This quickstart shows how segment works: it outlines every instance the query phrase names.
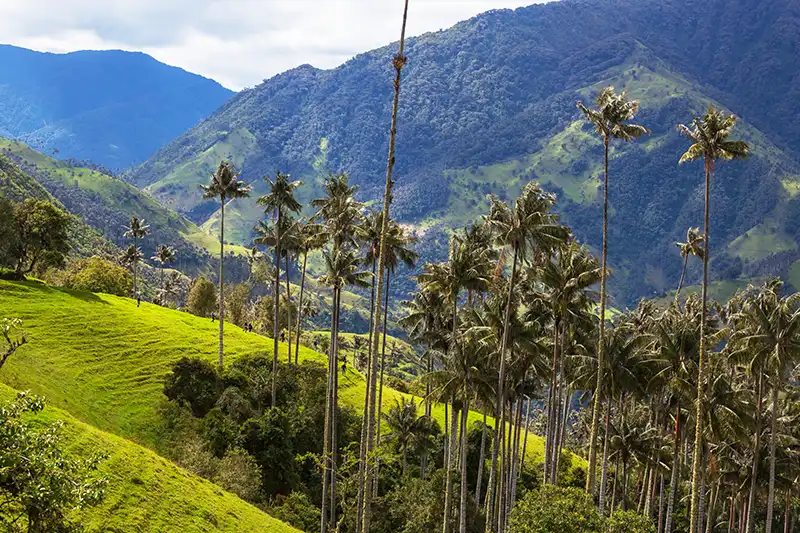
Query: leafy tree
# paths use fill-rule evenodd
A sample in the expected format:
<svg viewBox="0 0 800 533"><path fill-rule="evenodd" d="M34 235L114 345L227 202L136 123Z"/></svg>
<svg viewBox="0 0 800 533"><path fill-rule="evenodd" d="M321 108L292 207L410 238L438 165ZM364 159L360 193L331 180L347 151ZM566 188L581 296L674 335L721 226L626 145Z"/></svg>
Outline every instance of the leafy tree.
<svg viewBox="0 0 800 533"><path fill-rule="evenodd" d="M18 236L16 228L14 213L14 204L0 193L0 266L11 266L15 264L13 251L17 248L17 240Z"/></svg>
<svg viewBox="0 0 800 533"><path fill-rule="evenodd" d="M680 163L703 160L705 173L705 205L703 243L703 267L701 333L696 405L694 457L693 458L690 533L695 533L699 517L699 502L700 498L699 487L701 454L705 403L704 392L708 378L707 373L706 338L705 334L709 265L710 199L711 177L714 163L719 160L728 160L743 159L749 157L750 149L747 143L730 139L737 121L736 116L728 115L710 105L704 117L695 117L689 126L679 125L677 129L693 143L680 159ZM751 522L748 526L746 533L751 533L753 526Z"/></svg>
<svg viewBox="0 0 800 533"><path fill-rule="evenodd" d="M193 314L203 317L207 317L212 313L217 302L217 295L215 285L201 276L192 282L189 290L188 301L188 310Z"/></svg>
<svg viewBox="0 0 800 533"><path fill-rule="evenodd" d="M243 327L247 319L249 302L248 298L249 292L249 287L245 282L227 287L225 296L226 304L231 322L238 326Z"/></svg>
<svg viewBox="0 0 800 533"><path fill-rule="evenodd" d="M18 318L3 318L0 324L0 334L2 337L2 344L0 344L0 369L5 363L19 348L27 343L27 340L22 327L22 321Z"/></svg>
<svg viewBox="0 0 800 533"><path fill-rule="evenodd" d="M126 253L126 261L132 266L134 279L133 288L134 292L134 296L138 298L140 293L138 286L138 264L142 258L142 254L138 247L137 241L150 234L150 226L146 224L144 220L132 215L129 225L126 228L124 235L133 239L132 247ZM135 255L131 250L139 252Z"/></svg>
<svg viewBox="0 0 800 533"><path fill-rule="evenodd" d="M188 406L195 417L202 418L215 406L220 396L222 384L218 375L213 366L204 360L183 357L172 366L172 372L167 376L164 388L164 393L168 399Z"/></svg>
<svg viewBox="0 0 800 533"><path fill-rule="evenodd" d="M17 238L13 241L12 255L16 265L15 270L17 277L21 277L31 272L37 267L63 266L65 255L70 251L69 236L68 231L73 221L71 216L48 201L28 199L14 207L14 216Z"/></svg>
<svg viewBox="0 0 800 533"><path fill-rule="evenodd" d="M77 261L70 266L64 284L71 289L124 296L130 294L132 283L131 275L126 269L106 259L99 257L93 257Z"/></svg>
<svg viewBox="0 0 800 533"><path fill-rule="evenodd" d="M638 114L639 102L628 99L626 93L617 94L613 87L607 87L596 98L597 109L589 109L580 102L576 105L584 114L588 122L594 126L598 134L603 138L604 148L604 186L603 215L602 273L600 297L600 320L598 350L598 362L600 370L597 377L598 381L593 406L592 427L590 439L589 462L587 481L587 491L594 493L596 486L595 472L596 466L596 450L600 408L603 373L605 366L603 353L606 301L608 223L609 173L609 147L611 139L620 139L627 142L642 137L650 132L645 127L629 123Z"/></svg>
<svg viewBox="0 0 800 533"><path fill-rule="evenodd" d="M220 225L219 286L219 331L218 366L222 369L223 361L224 308L224 260L224 231L225 205L228 200L249 197L251 188L239 179L231 164L226 161L221 161L216 171L211 177L209 185L200 185L204 199L218 198L220 202Z"/></svg>
<svg viewBox="0 0 800 533"><path fill-rule="evenodd" d="M319 527L320 521L320 511L309 499L304 493L297 491L292 491L288 496L284 497L279 496L276 500L276 505L269 508L268 513L277 519L303 531L310 532Z"/></svg>
<svg viewBox="0 0 800 533"><path fill-rule="evenodd" d="M81 529L68 517L73 511L91 507L101 502L108 479L97 474L97 469L105 457L101 454L93 454L85 459L73 459L65 454L61 440L61 423L45 425L32 420L26 415L40 413L44 408L44 401L40 398L19 392L16 399L0 409L0 524L5 532L50 533L72 533Z"/></svg>
<svg viewBox="0 0 800 533"><path fill-rule="evenodd" d="M604 533L656 533L656 529L650 518L631 511L619 511L614 513L607 519L605 524Z"/></svg>
<svg viewBox="0 0 800 533"><path fill-rule="evenodd" d="M262 499L261 482L262 472L260 466L252 456L240 448L236 448L228 451L221 460L216 474L213 481L218 485L245 500L251 502L257 502Z"/></svg>
<svg viewBox="0 0 800 533"><path fill-rule="evenodd" d="M603 518L589 496L585 492L575 488L562 488L550 485L546 485L539 489L528 493L518 502L511 515L509 533L603 533Z"/></svg>

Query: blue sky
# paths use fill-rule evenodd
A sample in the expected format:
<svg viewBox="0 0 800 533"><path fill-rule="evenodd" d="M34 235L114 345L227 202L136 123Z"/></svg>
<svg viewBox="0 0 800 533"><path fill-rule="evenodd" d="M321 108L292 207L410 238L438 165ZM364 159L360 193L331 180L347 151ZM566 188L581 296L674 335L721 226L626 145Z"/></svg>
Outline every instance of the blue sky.
<svg viewBox="0 0 800 533"><path fill-rule="evenodd" d="M43 51L64 52L85 49L117 49L143 51L164 62L210 77L235 90L254 85L264 79L303 63L308 63L321 68L335 67L358 53L381 46L398 39L403 0L0 0L0 35L5 43ZM491 9L514 8L539 2L543 0L410 0L409 33L414 35L449 27L459 21Z"/></svg>

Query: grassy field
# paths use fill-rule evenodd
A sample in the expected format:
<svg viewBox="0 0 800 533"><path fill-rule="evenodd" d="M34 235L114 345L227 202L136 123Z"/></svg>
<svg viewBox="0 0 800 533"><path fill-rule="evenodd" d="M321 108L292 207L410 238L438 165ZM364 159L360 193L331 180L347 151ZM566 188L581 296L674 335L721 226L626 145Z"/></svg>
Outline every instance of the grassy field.
<svg viewBox="0 0 800 533"><path fill-rule="evenodd" d="M252 532L291 533L297 531L209 482L185 471L149 450L117 436L99 430L77 420L62 410L49 407L35 418L48 424L59 420L64 422L62 434L69 453L82 456L101 451L108 456L99 471L109 479L105 499L99 506L83 511L77 517L84 526L87 533L102 532L139 532L146 531L164 533L237 532ZM14 398L15 390L0 384L0 402L4 403Z"/></svg>
<svg viewBox="0 0 800 533"><path fill-rule="evenodd" d="M158 450L158 407L163 398L163 380L176 360L185 356L216 361L217 325L210 320L144 303L137 309L135 301L125 298L57 289L34 282L21 283L0 281L0 316L15 316L23 319L30 343L0 370L0 380L17 389L27 389L47 397L53 406L66 410L81 421ZM249 354L272 353L272 340L228 324L226 331L226 361ZM366 388L364 377L353 370L340 380L342 402L361 412ZM529 438L528 451L532 457L542 455L543 441L537 437ZM386 409L404 395L386 387L382 403ZM299 358L324 363L324 356L302 346ZM433 413L440 424L444 423L444 406L435 406ZM281 360L285 360L286 345L280 344ZM472 412L470 422L481 419L481 414Z"/></svg>

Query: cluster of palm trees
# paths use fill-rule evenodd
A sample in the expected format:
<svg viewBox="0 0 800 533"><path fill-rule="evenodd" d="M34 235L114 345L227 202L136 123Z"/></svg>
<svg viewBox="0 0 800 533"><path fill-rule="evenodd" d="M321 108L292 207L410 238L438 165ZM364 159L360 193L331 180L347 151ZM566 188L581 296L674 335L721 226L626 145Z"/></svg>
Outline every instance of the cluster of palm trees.
<svg viewBox="0 0 800 533"><path fill-rule="evenodd" d="M133 277L133 293L136 298L142 296L138 285L139 271L139 264L145 256L137 243L141 240L150 235L150 227L145 220L135 216L131 216L129 224L125 229L124 237L132 238L133 242L122 253L118 261L123 265L132 269ZM166 276L165 270L168 265L176 260L176 250L169 245L163 244L156 247L155 253L150 259L160 266L158 300L163 304L176 299L180 281L180 274L174 271Z"/></svg>

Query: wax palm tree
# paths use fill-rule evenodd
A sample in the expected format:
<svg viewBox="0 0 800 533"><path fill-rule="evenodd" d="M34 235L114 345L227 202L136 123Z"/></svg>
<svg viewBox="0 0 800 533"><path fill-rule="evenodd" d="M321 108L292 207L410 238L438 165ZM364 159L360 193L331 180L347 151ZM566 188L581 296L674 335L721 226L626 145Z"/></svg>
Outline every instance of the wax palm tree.
<svg viewBox="0 0 800 533"><path fill-rule="evenodd" d="M576 105L583 113L587 121L594 126L598 134L602 137L604 146L603 219L602 274L600 297L600 322L598 346L598 358L601 370L605 368L603 360L603 339L605 324L607 265L609 166L609 148L611 139L618 139L628 142L650 133L645 127L629 123L638 114L639 102L628 99L625 92L617 94L612 86L601 91L596 100L597 109L589 109L580 102ZM594 492L595 485L596 451L600 403L602 399L601 394L596 394L594 399L587 480L587 492ZM598 375L598 385L596 389L601 390L602 370Z"/></svg>
<svg viewBox="0 0 800 533"><path fill-rule="evenodd" d="M395 149L397 129L397 122L402 70L408 60L404 54L406 26L408 11L408 0L406 0L404 9L402 26L398 52L391 61L395 70L394 93L391 124L389 138L389 148L382 211L384 215L383 224L381 230L381 244L379 250L378 279L375 292L379 295L383 292L384 281L386 238L388 234L390 206L392 201L392 189L394 184L393 173L395 161ZM366 452L361 462L365 463L375 446L374 440L376 420L377 382L377 358L373 357L369 379L368 393L369 399L369 410L367 419ZM364 479L364 488L363 493L367 495L364 502L361 524L363 533L369 533L371 516L371 495L374 479L371 471L367 469ZM372 353L377 353L377 342L378 320L373 324L374 332L372 342L373 346ZM376 304L375 315L380 316L380 301Z"/></svg>
<svg viewBox="0 0 800 533"><path fill-rule="evenodd" d="M150 234L149 230L150 226L145 223L144 219L141 219L135 216L131 216L129 225L125 227L125 231L124 236L133 239L133 248L138 250L138 240L141 239ZM138 281L138 264L142 259L140 251L140 257L130 256L131 262L129 263L132 267L134 279L133 289L135 298L139 296Z"/></svg>
<svg viewBox="0 0 800 533"><path fill-rule="evenodd" d="M408 448L413 445L418 436L425 435L428 431L427 427L422 426L429 426L429 418L424 415L422 417L418 416L418 404L413 400L408 400L404 399L395 399L395 404L389 409L387 413L382 415L388 427L389 431L386 437L395 441L400 449L402 456L402 476L405 477L407 470L407 456Z"/></svg>
<svg viewBox="0 0 800 533"><path fill-rule="evenodd" d="M774 503L777 432L777 419L779 412L778 395L783 386L789 365L797 361L800 353L800 294L793 294L785 297L781 297L782 282L778 280L769 280L755 296L746 300L736 320L740 322L742 327L736 329L731 339L731 344L755 360L760 361L757 365L770 375L772 394L770 433L769 484L767 511L766 533L771 533ZM748 520L748 529L752 530L754 520ZM751 507L754 502L754 491L751 491Z"/></svg>
<svg viewBox="0 0 800 533"><path fill-rule="evenodd" d="M309 221L299 225L299 248L303 255L303 262L298 307L298 311L296 327L295 348L295 365L298 365L298 357L301 334L302 318L304 315L304 291L307 268L307 261L309 252L316 250L321 249L327 239L327 235L324 233L322 225L313 223Z"/></svg>
<svg viewBox="0 0 800 533"><path fill-rule="evenodd" d="M281 232L281 250L283 255L285 268L286 300L288 304L291 304L290 263L302 250L304 238L301 232L302 230L300 223L287 217L292 223L288 225L287 229ZM292 326L291 305L287 305L287 320L286 324L287 336L287 365L291 366L292 362L292 340L291 336L292 330Z"/></svg>
<svg viewBox="0 0 800 533"><path fill-rule="evenodd" d="M703 248L704 237L700 232L699 228L689 228L687 231L686 242L675 242L676 246L680 249L680 253L683 260L681 275L675 297L675 302L677 303L682 288L684 283L685 275L689 256L694 255L702 260L704 256L704 246Z"/></svg>
<svg viewBox="0 0 800 533"><path fill-rule="evenodd" d="M173 271L166 277L161 295L162 301L167 302L172 301L174 305L177 305L177 299L179 295L179 291L181 290L181 275L178 271Z"/></svg>
<svg viewBox="0 0 800 533"><path fill-rule="evenodd" d="M336 414L338 407L338 393L337 389L338 375L339 322L341 306L341 294L343 287L350 285L367 288L369 273L360 270L360 260L355 252L346 248L334 246L332 250L323 252L327 272L320 278L320 282L333 287L333 298L331 332L329 355L325 436L326 471L323 477L323 488L322 521L321 530L326 531L328 519L327 510L329 488L331 503L331 523L335 523L336 503L335 491L336 469Z"/></svg>
<svg viewBox="0 0 800 533"><path fill-rule="evenodd" d="M679 125L677 129L694 143L681 158L680 163L699 160L704 160L705 180L705 204L703 246L702 318L699 360L698 392L696 400L696 413L695 444L692 474L692 493L691 502L690 533L695 533L699 514L699 485L702 433L703 410L706 406L703 394L707 380L707 368L705 338L705 329L708 283L710 214L710 191L712 170L716 161L742 159L748 157L750 150L747 143L730 139L737 120L735 116L728 115L710 105L702 118L696 117L689 126Z"/></svg>
<svg viewBox="0 0 800 533"><path fill-rule="evenodd" d="M275 281L274 286L275 290L273 336L273 366L272 389L272 407L275 407L276 397L276 380L278 369L278 347L279 331L278 326L280 282L281 234L287 226L284 221L291 213L298 213L302 205L294 198L295 191L302 183L298 181L290 181L290 175L278 171L274 180L264 176L270 192L258 199L258 204L264 207L266 215L274 218L276 231L274 244L275 266Z"/></svg>
<svg viewBox="0 0 800 533"><path fill-rule="evenodd" d="M556 200L554 195L543 191L537 184L531 182L526 185L512 208L507 204L490 195L491 208L486 221L495 233L499 246L511 248L513 255L511 275L509 282L508 299L505 312L508 318L504 321L507 328L511 315L511 300L517 281L518 263L527 261L528 250L551 250L567 240L569 229L558 224L558 217L551 212ZM504 333L501 342L497 394L498 400L496 407L496 420L500 419L503 402L499 400L504 397L504 390L507 345L508 341ZM499 450L499 431L495 431L495 440L492 453L491 471L496 469ZM489 486L487 494L490 500L494 498L494 487ZM487 514L487 529L491 529L491 517Z"/></svg>
<svg viewBox="0 0 800 533"><path fill-rule="evenodd" d="M167 245L158 245L155 255L150 259L160 264L160 291L163 292L164 288L164 270L167 264L176 261L176 253L174 249Z"/></svg>
<svg viewBox="0 0 800 533"><path fill-rule="evenodd" d="M119 258L119 263L124 266L130 268L134 273L134 281L136 278L136 266L144 257L141 249L131 243L122 253ZM134 295L138 297L138 292L134 289Z"/></svg>
<svg viewBox="0 0 800 533"><path fill-rule="evenodd" d="M218 291L219 297L219 333L218 356L218 366L222 370L223 360L224 309L224 229L225 205L227 201L250 196L251 187L238 179L239 175L234 170L231 164L226 161L222 161L212 176L209 185L200 185L204 199L218 198L221 204L220 215L220 258Z"/></svg>

